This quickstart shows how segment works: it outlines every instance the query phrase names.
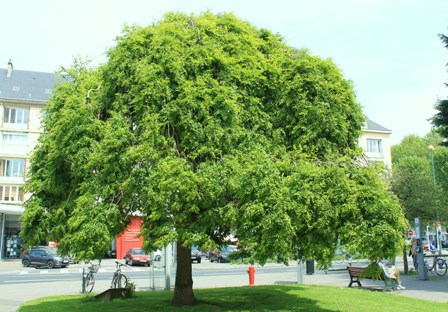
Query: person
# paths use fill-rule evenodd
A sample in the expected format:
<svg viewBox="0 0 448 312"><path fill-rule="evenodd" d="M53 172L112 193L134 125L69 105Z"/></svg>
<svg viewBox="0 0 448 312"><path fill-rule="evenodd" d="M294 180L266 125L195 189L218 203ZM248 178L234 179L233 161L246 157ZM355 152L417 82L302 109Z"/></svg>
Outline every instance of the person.
<svg viewBox="0 0 448 312"><path fill-rule="evenodd" d="M398 269L394 266L393 266L389 268L385 265L382 263L380 258L378 258L377 257L376 262L380 267L383 271L386 277L389 278L394 279L397 285L397 289L402 290L406 289L401 283L400 273Z"/></svg>
<svg viewBox="0 0 448 312"><path fill-rule="evenodd" d="M413 264L415 272L416 271L418 271L418 265L417 248L417 241L415 235L411 240L411 256L413 260Z"/></svg>
<svg viewBox="0 0 448 312"><path fill-rule="evenodd" d="M437 249L436 244L435 240L434 242L433 240L430 245L430 251L434 253Z"/></svg>

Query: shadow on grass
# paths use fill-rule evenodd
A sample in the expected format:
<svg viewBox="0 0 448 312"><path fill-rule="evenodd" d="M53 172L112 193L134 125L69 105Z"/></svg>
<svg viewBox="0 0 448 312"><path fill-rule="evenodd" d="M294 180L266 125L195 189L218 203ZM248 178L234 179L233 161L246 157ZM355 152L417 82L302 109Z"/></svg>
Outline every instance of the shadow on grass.
<svg viewBox="0 0 448 312"><path fill-rule="evenodd" d="M197 302L194 306L176 306L170 303L174 292L167 291L147 292L135 292L135 298L127 299L119 299L111 301L99 301L92 295L83 295L52 297L43 298L25 303L18 311L22 312L51 312L62 311L66 312L75 311L106 311L111 312L118 311L122 312L143 311L156 311L160 312L171 311L246 311L250 312L267 311L335 311L340 309L328 310L319 305L319 300L310 299L309 287L303 287L299 285L272 285L268 286L254 286L207 289L195 289L194 291Z"/></svg>
<svg viewBox="0 0 448 312"><path fill-rule="evenodd" d="M208 289L203 295L201 290L196 290L195 293L199 303L195 306L201 310L210 311L299 311L335 311L324 309L320 306L318 300L310 299L308 293L309 287L302 287L298 285L287 285L283 284L278 286L273 285L267 286L258 286L252 287L248 286L237 288L226 288L226 297L222 297L222 289L214 293L212 289Z"/></svg>

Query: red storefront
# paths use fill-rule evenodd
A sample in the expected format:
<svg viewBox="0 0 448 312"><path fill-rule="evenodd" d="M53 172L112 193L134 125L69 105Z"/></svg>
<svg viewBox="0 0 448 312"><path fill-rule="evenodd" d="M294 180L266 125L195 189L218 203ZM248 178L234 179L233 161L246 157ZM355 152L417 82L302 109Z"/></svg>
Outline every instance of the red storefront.
<svg viewBox="0 0 448 312"><path fill-rule="evenodd" d="M143 221L140 217L132 217L131 222L127 228L122 233L117 236L116 241L116 257L118 260L122 260L127 251L131 248L141 248L143 241L143 236L139 236Z"/></svg>

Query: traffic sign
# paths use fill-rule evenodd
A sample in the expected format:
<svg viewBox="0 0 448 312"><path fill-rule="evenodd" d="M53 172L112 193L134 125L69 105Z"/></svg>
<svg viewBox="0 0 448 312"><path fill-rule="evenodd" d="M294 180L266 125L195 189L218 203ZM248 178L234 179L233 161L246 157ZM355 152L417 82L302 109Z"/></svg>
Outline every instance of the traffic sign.
<svg viewBox="0 0 448 312"><path fill-rule="evenodd" d="M414 234L413 230L411 229L409 229L408 232L408 236L413 236Z"/></svg>

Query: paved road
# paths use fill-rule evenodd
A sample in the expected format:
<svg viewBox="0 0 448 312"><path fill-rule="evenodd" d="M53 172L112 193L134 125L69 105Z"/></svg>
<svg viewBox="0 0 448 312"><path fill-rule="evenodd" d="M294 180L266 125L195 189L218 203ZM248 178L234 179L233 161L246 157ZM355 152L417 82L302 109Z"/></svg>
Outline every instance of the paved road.
<svg viewBox="0 0 448 312"><path fill-rule="evenodd" d="M20 304L31 299L54 295L73 294L79 294L81 289L80 274L82 270L82 265L73 265L66 269L56 269L50 270L44 269L22 268L19 261L2 261L0 265L0 311L4 312L15 311ZM244 286L248 285L247 265L233 265L204 262L200 264L193 263L193 274L194 288L226 287L233 286ZM418 276L402 276L403 283L407 290L389 292L394 295L405 296L448 303L448 276L439 277L429 274L429 281L420 281ZM288 267L281 264L270 264L263 267L255 266L255 285L298 283L298 278L297 268L295 263ZM335 269L327 272L316 269L313 275L302 274L304 284L328 285L346 287L350 281L346 271L342 270L347 263L335 265ZM124 269L125 274L130 276L137 285L137 290L148 290L152 285L151 276L148 268L133 267ZM114 270L113 260L104 260L97 276L94 290L99 292L108 288L110 284L110 279ZM366 280L362 285L369 286L382 286L383 282ZM43 284L42 280L50 280ZM78 279L73 277L78 275Z"/></svg>

